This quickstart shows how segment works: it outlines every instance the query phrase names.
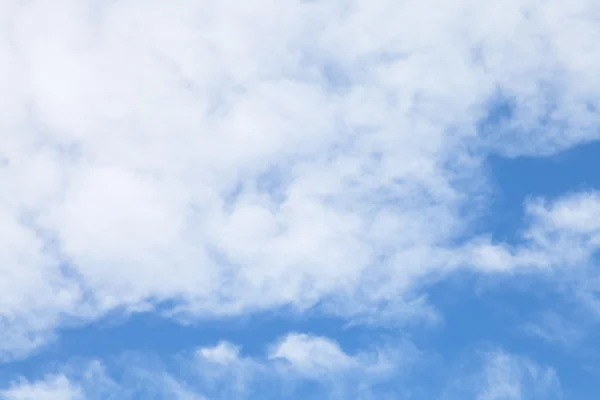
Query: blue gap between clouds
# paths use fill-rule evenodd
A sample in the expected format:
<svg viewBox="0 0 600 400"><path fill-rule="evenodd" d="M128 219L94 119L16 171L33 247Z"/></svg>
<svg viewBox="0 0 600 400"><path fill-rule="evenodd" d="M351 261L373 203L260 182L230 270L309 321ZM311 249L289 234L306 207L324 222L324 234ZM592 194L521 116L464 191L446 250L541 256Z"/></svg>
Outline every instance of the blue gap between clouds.
<svg viewBox="0 0 600 400"><path fill-rule="evenodd" d="M434 348L447 360L457 359L480 344L497 346L513 353L528 356L540 363L554 367L563 383L567 398L592 399L600 390L600 380L584 368L581 360L555 345L544 343L541 339L528 336L519 330L520 324L530 321L540 312L551 310L567 313L572 305L552 291L552 283L545 283L543 278L523 275L514 280L479 276L469 272L458 272L452 277L433 286L429 292L430 300L441 312L445 321L441 328L430 332L420 340L422 346ZM600 141L582 145L549 157L529 157L507 158L493 155L487 161L488 174L493 186L493 198L487 214L481 222L482 231L490 233L494 241L519 244L519 234L526 226L523 204L526 199L532 197L541 197L551 200L571 193L600 189ZM595 337L599 337L600 332L591 332Z"/></svg>

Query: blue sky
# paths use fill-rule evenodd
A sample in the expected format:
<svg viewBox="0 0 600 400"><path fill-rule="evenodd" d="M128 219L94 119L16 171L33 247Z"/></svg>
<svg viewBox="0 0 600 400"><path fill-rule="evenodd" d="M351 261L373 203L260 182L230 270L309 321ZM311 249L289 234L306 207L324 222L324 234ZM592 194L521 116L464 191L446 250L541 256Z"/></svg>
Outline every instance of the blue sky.
<svg viewBox="0 0 600 400"><path fill-rule="evenodd" d="M101 2L97 0L51 2L6 0L0 6L0 83L0 324L0 400L163 399L389 399L478 400L595 399L600 389L600 276L597 263L600 244L600 58L597 54L599 5L590 0L576 2L509 0L499 5L468 0L403 2L389 0L212 2L201 0Z"/></svg>

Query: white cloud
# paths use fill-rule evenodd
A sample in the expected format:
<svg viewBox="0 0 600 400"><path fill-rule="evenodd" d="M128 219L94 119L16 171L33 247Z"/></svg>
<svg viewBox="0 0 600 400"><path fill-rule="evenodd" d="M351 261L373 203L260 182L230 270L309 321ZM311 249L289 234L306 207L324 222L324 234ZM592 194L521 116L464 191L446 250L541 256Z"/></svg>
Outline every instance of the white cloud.
<svg viewBox="0 0 600 400"><path fill-rule="evenodd" d="M501 349L463 354L468 357L459 365L450 366L441 394L440 399L509 400L555 400L563 399L561 384L556 371L552 368L520 355L507 352Z"/></svg>
<svg viewBox="0 0 600 400"><path fill-rule="evenodd" d="M514 246L501 243L493 243L488 239L480 238L469 243L465 254L471 263L483 270L494 271L509 271L520 268L524 271L558 269L584 269L593 262L594 253L600 247L600 226L597 216L600 212L600 196L595 192L583 192L566 195L549 201L540 198L528 200L525 205L525 219L530 223L521 233L522 241Z"/></svg>
<svg viewBox="0 0 600 400"><path fill-rule="evenodd" d="M553 369L538 365L530 360L502 352L492 352L488 357L482 376L485 383L477 397L478 400L501 400L540 399L561 399L560 385L556 373Z"/></svg>
<svg viewBox="0 0 600 400"><path fill-rule="evenodd" d="M362 352L352 355L346 353L337 342L329 338L298 333L290 333L269 346L266 358L241 356L239 347L227 342L220 342L213 347L200 348L196 352L196 358L200 366L199 370L201 374L212 379L222 379L224 375L229 377L233 376L238 380L239 388L243 387L242 381L255 380L259 377L267 377L282 376L295 379L306 379L320 381L331 381L342 380L349 376L359 377L361 379L373 379L378 376L383 376L400 367L413 361L416 351L409 346L395 348L385 348Z"/></svg>
<svg viewBox="0 0 600 400"><path fill-rule="evenodd" d="M61 366L54 366L62 369L59 374L46 376L34 381L22 380L14 383L8 388L0 391L0 399L5 400L74 400L103 399L126 400L141 398L188 400L207 400L202 395L189 389L184 382L160 369L154 367L149 363L144 363L132 357L121 357L120 362L107 364L96 360L85 360L73 361ZM123 374L114 374L119 370Z"/></svg>
<svg viewBox="0 0 600 400"><path fill-rule="evenodd" d="M213 347L201 348L196 351L195 364L196 376L189 380L199 382L195 385L209 398L277 398L294 396L303 393L314 398L364 398L376 394L384 394L377 386L393 379L403 379L411 366L418 362L418 351L408 343L403 343L362 350L352 353L346 351L333 339L324 337L298 333L290 333L268 346L268 353L262 356L245 356L240 353L240 348L230 343L222 342Z"/></svg>
<svg viewBox="0 0 600 400"><path fill-rule="evenodd" d="M83 393L79 387L70 383L65 376L59 375L48 377L40 381L32 383L25 381L20 382L13 385L9 388L0 392L0 397L4 400L73 400L84 399Z"/></svg>
<svg viewBox="0 0 600 400"><path fill-rule="evenodd" d="M589 315L581 314L581 312L574 312L570 310L569 315L563 315L557 312L545 312L536 317L531 321L523 325L522 330L528 334L541 339L549 343L558 344L571 351L578 348L585 337L590 326L591 319Z"/></svg>
<svg viewBox="0 0 600 400"><path fill-rule="evenodd" d="M342 351L338 344L326 338L320 337L314 337L304 334L291 334L286 337L272 349L269 358L275 360L279 359L287 361L292 369L303 375L312 376L323 376L327 374L354 368L357 364L357 360L349 356Z"/></svg>
<svg viewBox="0 0 600 400"><path fill-rule="evenodd" d="M65 315L87 321L115 308L135 309L160 301L177 300L177 310L189 315L228 314L292 305L301 309L320 303L346 306L324 308L350 314L378 308L380 302L413 297L421 281L467 265L488 271L555 262L534 249L514 255L511 249L479 239L462 247L454 243L469 227L463 213L486 188L480 161L490 152L543 154L596 138L600 88L593 83L600 61L593 49L598 40L595 17L599 9L593 0L573 2L514 0L498 4L472 1L401 3L389 0L361 2L317 2L260 0L250 6L228 1L60 1L3 2L0 23L7 34L0 38L0 108L0 186L7 188L0 202L0 325L34 340L11 338L0 349L2 357L12 357L40 344ZM515 104L514 118L499 129L475 130L492 98L500 96ZM568 229L588 229L583 221ZM578 260L572 250L563 261Z"/></svg>
<svg viewBox="0 0 600 400"><path fill-rule="evenodd" d="M233 364L237 362L239 358L239 347L235 346L230 343L226 342L220 342L214 347L202 348L198 350L198 355L208 361L227 366Z"/></svg>
<svg viewBox="0 0 600 400"><path fill-rule="evenodd" d="M375 350L360 351L349 355L333 339L305 334L292 333L267 346L268 354L249 356L243 355L240 347L228 342L222 341L213 346L199 348L190 353L186 352L158 362L147 354L126 354L102 362L93 360L72 362L62 366L59 374L30 382L23 380L0 393L0 398L4 400L83 399L114 399L157 398L189 400L253 398L279 398L299 393L307 389L317 398L338 398L334 396L359 398L377 390L376 384L401 375L408 370L404 368L414 362L415 350L409 346L383 346ZM286 359L286 365L282 365L282 359Z"/></svg>
<svg viewBox="0 0 600 400"><path fill-rule="evenodd" d="M193 400L239 399L260 397L265 399L302 396L318 399L354 398L362 399L426 397L443 399L510 400L562 399L561 385L554 369L537 363L530 359L498 350L481 353L466 353L468 362L465 366L454 361L446 365L440 364L434 354L417 354L411 346L383 346L375 350L362 350L351 354L345 351L332 339L304 334L291 333L266 347L269 351L266 355L246 356L241 354L241 348L228 342L219 342L216 346L199 348L194 353L178 354L175 365L167 360L157 363L146 355L125 355L104 364L98 361L81 361L63 366L61 373L30 382L23 380L0 392L0 398L8 400L79 399L126 399L145 398ZM291 367L282 369L282 358Z"/></svg>
<svg viewBox="0 0 600 400"><path fill-rule="evenodd" d="M546 228L571 234L580 234L589 235L593 241L597 241L594 234L597 234L600 229L600 195L595 192L584 192L572 194L559 199L549 206L547 206L540 201L529 204L528 210L540 223L544 224Z"/></svg>
<svg viewBox="0 0 600 400"><path fill-rule="evenodd" d="M600 244L600 224L597 217L600 213L600 196L594 192L588 193L577 193L560 198L553 202L546 205L540 202L533 202L528 205L528 211L533 219L532 227L526 232L526 238L535 243L540 248L548 251L559 260L564 260L568 264L571 260L571 265L577 262L585 261L591 257Z"/></svg>

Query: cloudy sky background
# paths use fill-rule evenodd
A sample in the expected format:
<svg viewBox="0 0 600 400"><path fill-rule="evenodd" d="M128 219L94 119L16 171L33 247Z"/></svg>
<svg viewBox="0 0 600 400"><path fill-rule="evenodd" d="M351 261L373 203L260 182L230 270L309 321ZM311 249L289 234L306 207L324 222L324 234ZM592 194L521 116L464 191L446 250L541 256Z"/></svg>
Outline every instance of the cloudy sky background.
<svg viewBox="0 0 600 400"><path fill-rule="evenodd" d="M4 400L325 398L344 399L594 399L600 389L600 278L597 254L600 244L600 57L600 3L594 0L418 1L364 0L283 1L133 0L0 0L0 398Z"/></svg>

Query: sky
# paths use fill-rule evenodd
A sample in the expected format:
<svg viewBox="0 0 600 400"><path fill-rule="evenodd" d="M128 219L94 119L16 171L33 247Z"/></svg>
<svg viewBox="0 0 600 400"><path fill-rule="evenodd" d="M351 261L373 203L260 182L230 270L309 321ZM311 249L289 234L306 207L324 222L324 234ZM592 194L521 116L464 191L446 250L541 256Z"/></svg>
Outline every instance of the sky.
<svg viewBox="0 0 600 400"><path fill-rule="evenodd" d="M0 0L0 400L274 399L591 400L600 392L600 201L600 3L594 0L506 0L502 2L467 0L256 0L250 1L168 0Z"/></svg>

